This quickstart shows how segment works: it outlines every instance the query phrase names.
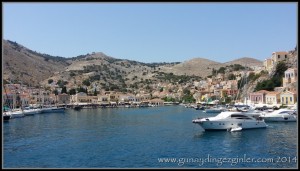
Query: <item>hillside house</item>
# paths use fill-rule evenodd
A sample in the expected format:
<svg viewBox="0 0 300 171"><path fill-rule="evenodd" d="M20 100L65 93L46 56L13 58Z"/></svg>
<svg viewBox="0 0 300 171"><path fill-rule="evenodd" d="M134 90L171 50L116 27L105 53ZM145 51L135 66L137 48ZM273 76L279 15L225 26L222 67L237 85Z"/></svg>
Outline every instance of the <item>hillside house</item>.
<svg viewBox="0 0 300 171"><path fill-rule="evenodd" d="M271 58L273 67L274 65L275 67L276 63L278 63L280 61L286 60L286 59L290 58L290 54L289 56L288 52L282 51L280 52L273 52Z"/></svg>
<svg viewBox="0 0 300 171"><path fill-rule="evenodd" d="M286 70L284 74L283 81L283 87L285 87L289 84L296 82L298 78L297 73L297 68L290 68Z"/></svg>

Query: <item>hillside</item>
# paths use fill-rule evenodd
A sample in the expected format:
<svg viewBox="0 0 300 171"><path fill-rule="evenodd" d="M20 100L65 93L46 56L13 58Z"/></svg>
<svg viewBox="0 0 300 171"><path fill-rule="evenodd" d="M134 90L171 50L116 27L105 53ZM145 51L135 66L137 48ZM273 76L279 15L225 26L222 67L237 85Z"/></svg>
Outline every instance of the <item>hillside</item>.
<svg viewBox="0 0 300 171"><path fill-rule="evenodd" d="M224 63L221 63L210 60L203 58L195 58L176 65L171 67L167 66L162 68L162 71L179 75L195 75L203 77L203 78L208 76L212 74L213 69L219 69L220 67L224 67L232 65L237 64L244 66L252 67L255 66L262 66L263 62L253 58L243 57L245 58L240 58L235 60Z"/></svg>
<svg viewBox="0 0 300 171"><path fill-rule="evenodd" d="M165 66L161 69L163 72L172 73L176 75L196 75L201 77L205 77L211 74L212 70L212 68L217 67L221 64L220 63L203 58L195 58L193 59L192 59L176 65L174 66Z"/></svg>
<svg viewBox="0 0 300 171"><path fill-rule="evenodd" d="M130 60L120 59L108 56L101 52L82 55L71 58L56 57L45 54L35 52L12 41L3 40L3 77L4 81L12 82L16 82L20 81L24 84L32 86L42 86L49 87L49 81L53 80L53 84L62 83L69 88L88 87L91 89L98 89L128 91L132 92L138 89L145 89L149 90L156 89L160 83L185 84L189 82L193 84L193 81L198 80L212 74L213 69L217 69L223 67L234 64L262 65L262 62L251 58L243 58L224 63L217 62L203 58L195 58L181 63L177 62L173 63L144 63Z"/></svg>
<svg viewBox="0 0 300 171"><path fill-rule="evenodd" d="M57 58L47 55L38 53L28 49L14 42L10 41L3 40L3 55L2 59L3 77L4 80L15 83L20 81L24 84L28 85L37 86L39 82L51 76L56 72L64 70L64 68L70 64L61 58Z"/></svg>
<svg viewBox="0 0 300 171"><path fill-rule="evenodd" d="M258 60L253 58L247 57L242 57L244 58L240 58L232 61L230 61L222 64L224 65L227 66L225 65L230 65L239 64L243 66L249 66L247 67L258 66L263 66L263 61Z"/></svg>
<svg viewBox="0 0 300 171"><path fill-rule="evenodd" d="M252 81L251 81L247 84L242 87L241 96L242 100L243 99L248 96L249 96L249 94L255 91L255 88L258 83L267 80L269 80L274 76L276 68L275 66L272 71L270 73L266 74L261 74L256 80ZM294 48L296 49L289 51L289 53L291 56L285 63L288 68L298 68L298 60L297 47ZM298 84L297 82L291 84L286 87L288 89L297 89L297 84ZM283 88L282 91L284 90Z"/></svg>
<svg viewBox="0 0 300 171"><path fill-rule="evenodd" d="M71 64L66 67L64 71L57 73L42 82L43 86L48 84L48 79L51 79L56 81L61 80L68 82L67 85L69 87L75 87L88 85L93 84L94 88L100 87L106 89L112 88L120 90L127 87L132 87L135 83L139 82L143 79L151 78L152 76L151 71L155 71L155 66L149 66L143 63L138 62L134 61L117 59L106 55L103 53L100 52L84 55L79 56L81 57L75 57L68 60L68 62ZM85 82L86 84L82 83Z"/></svg>

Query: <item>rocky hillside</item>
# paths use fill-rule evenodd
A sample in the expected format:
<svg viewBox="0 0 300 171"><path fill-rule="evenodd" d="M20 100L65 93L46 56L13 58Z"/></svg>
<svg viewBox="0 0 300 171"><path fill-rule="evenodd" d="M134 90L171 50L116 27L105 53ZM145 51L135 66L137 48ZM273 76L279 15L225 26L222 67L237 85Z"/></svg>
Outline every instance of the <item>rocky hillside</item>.
<svg viewBox="0 0 300 171"><path fill-rule="evenodd" d="M253 58L247 57L242 57L244 58L240 58L232 61L227 62L221 65L229 66L230 65L238 64L244 66L250 67L257 66L263 66L263 61L258 60Z"/></svg>
<svg viewBox="0 0 300 171"><path fill-rule="evenodd" d="M168 66L162 67L162 71L179 75L195 75L200 76L204 78L212 74L213 69L219 69L219 68L237 64L244 66L252 67L253 66L262 66L263 62L253 58L243 57L245 58L242 58L231 61L225 63L221 63L210 60L203 58L195 58L176 65L174 66Z"/></svg>
<svg viewBox="0 0 300 171"><path fill-rule="evenodd" d="M56 72L62 71L70 64L64 59L66 58L53 57L49 55L41 54L26 48L16 43L11 41L3 40L3 55L2 60L3 76L3 80L14 83L20 81L24 84L28 85L37 86L39 82L48 78Z"/></svg>
<svg viewBox="0 0 300 171"><path fill-rule="evenodd" d="M120 89L128 87L136 87L138 82L140 82L143 80L151 79L154 74L153 72L157 69L159 65L144 64L144 63L134 61L117 59L106 55L100 52L84 55L67 60L70 64L65 69L65 70L57 73L42 82L43 85L47 85L49 79L56 81L61 80L66 82L67 87L89 86L91 85L95 88L99 87L105 89L114 87L116 89Z"/></svg>
<svg viewBox="0 0 300 171"><path fill-rule="evenodd" d="M210 75L213 67L218 67L218 66L220 63L203 58L194 58L194 59L172 66L166 66L162 67L162 70L163 72L172 73L176 75L196 75L201 77L205 77L208 75Z"/></svg>
<svg viewBox="0 0 300 171"><path fill-rule="evenodd" d="M197 58L181 63L177 62L173 63L144 63L135 61L119 59L108 56L101 52L88 54L70 58L56 57L45 54L35 52L12 41L3 40L3 77L4 81L12 82L16 80L28 85L35 86L43 85L47 87L50 83L54 85L58 83L66 85L68 87L74 87L87 86L91 88L102 89L106 89L131 90L144 88L149 89L155 87L156 84L161 82L174 83L184 83L200 79L212 74L213 69L217 69L221 67L225 67L233 64L262 65L262 62L251 58L243 58L224 63L221 63L202 58Z"/></svg>
<svg viewBox="0 0 300 171"><path fill-rule="evenodd" d="M249 95L250 93L255 91L255 88L258 82L261 82L265 80L269 80L274 76L276 67L274 67L272 71L270 73L260 74L260 75L256 80L250 81L249 82L249 83L244 85L241 90L241 98L243 99ZM297 47L293 50L289 51L289 53L291 56L285 63L288 68L298 68L298 60ZM296 89L297 89L297 82L289 85L285 88ZM283 88L282 90L284 90Z"/></svg>

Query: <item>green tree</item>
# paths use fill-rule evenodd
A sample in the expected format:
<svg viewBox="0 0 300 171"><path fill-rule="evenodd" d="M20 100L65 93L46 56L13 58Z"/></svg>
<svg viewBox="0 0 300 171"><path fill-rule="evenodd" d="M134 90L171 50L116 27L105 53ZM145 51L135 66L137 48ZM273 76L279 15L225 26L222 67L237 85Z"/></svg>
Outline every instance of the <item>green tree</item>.
<svg viewBox="0 0 300 171"><path fill-rule="evenodd" d="M95 88L94 90L94 94L92 95L97 96L98 93L97 92Z"/></svg>
<svg viewBox="0 0 300 171"><path fill-rule="evenodd" d="M183 94L186 95L190 95L190 89L189 91L186 87L183 91Z"/></svg>
<svg viewBox="0 0 300 171"><path fill-rule="evenodd" d="M226 68L224 67L220 67L217 72L217 73L221 73L225 74L225 72Z"/></svg>
<svg viewBox="0 0 300 171"><path fill-rule="evenodd" d="M62 89L61 93L66 93L67 95L67 90L65 85Z"/></svg>
<svg viewBox="0 0 300 171"><path fill-rule="evenodd" d="M235 80L236 78L236 76L235 75L231 73L231 74L228 75L228 80Z"/></svg>
<svg viewBox="0 0 300 171"><path fill-rule="evenodd" d="M49 84L53 83L53 79L49 79L48 81L48 85Z"/></svg>
<svg viewBox="0 0 300 171"><path fill-rule="evenodd" d="M163 87L161 87L160 90L160 92L163 92Z"/></svg>
<svg viewBox="0 0 300 171"><path fill-rule="evenodd" d="M76 75L74 72L70 72L70 76L72 77Z"/></svg>
<svg viewBox="0 0 300 171"><path fill-rule="evenodd" d="M86 90L84 88L80 87L78 89L77 87L77 92L84 92L85 94Z"/></svg>
<svg viewBox="0 0 300 171"><path fill-rule="evenodd" d="M87 79L83 81L82 84L88 86L90 86L91 83L90 83L89 79Z"/></svg>
<svg viewBox="0 0 300 171"><path fill-rule="evenodd" d="M72 88L73 89L70 89L68 94L71 95L75 95L76 93L76 89Z"/></svg>
<svg viewBox="0 0 300 171"><path fill-rule="evenodd" d="M56 88L55 91L54 89L52 93L55 93L53 94L58 95L58 92Z"/></svg>
<svg viewBox="0 0 300 171"><path fill-rule="evenodd" d="M257 83L256 88L255 86L255 91L264 90L273 91L275 87L280 87L282 84L282 79L284 75L284 73L288 68L285 62L281 61L276 65L276 68L275 73L271 79L265 80L261 82Z"/></svg>

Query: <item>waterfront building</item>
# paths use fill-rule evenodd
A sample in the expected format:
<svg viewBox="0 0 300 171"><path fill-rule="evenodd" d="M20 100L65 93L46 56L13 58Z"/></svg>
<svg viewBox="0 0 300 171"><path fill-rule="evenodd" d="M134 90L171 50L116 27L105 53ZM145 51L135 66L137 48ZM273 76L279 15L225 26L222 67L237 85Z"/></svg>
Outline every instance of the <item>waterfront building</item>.
<svg viewBox="0 0 300 171"><path fill-rule="evenodd" d="M135 96L133 95L128 95L130 94L126 95L128 94L122 94L124 95L120 95L118 100L120 104L121 103L130 103L137 102L137 100Z"/></svg>
<svg viewBox="0 0 300 171"><path fill-rule="evenodd" d="M249 98L251 101L251 103L256 104L265 104L266 102L266 94L270 91L265 90L261 90L259 91L250 93Z"/></svg>
<svg viewBox="0 0 300 171"><path fill-rule="evenodd" d="M83 92L80 92L75 95L72 95L71 98L71 103L91 103L91 97L89 96L87 96L87 94Z"/></svg>
<svg viewBox="0 0 300 171"><path fill-rule="evenodd" d="M105 95L108 97L108 101L111 102L116 102L118 98L118 96L115 91L105 91L104 94Z"/></svg>
<svg viewBox="0 0 300 171"><path fill-rule="evenodd" d="M280 100L282 101L280 101L282 105L294 105L297 101L297 93L292 91L285 91L281 93L280 96Z"/></svg>
<svg viewBox="0 0 300 171"><path fill-rule="evenodd" d="M57 97L58 104L69 104L70 102L70 95L69 95L65 93L61 94L58 94Z"/></svg>
<svg viewBox="0 0 300 171"><path fill-rule="evenodd" d="M266 99L266 103L270 105L275 105L280 104L280 92L272 91L271 91L267 93L265 97Z"/></svg>
<svg viewBox="0 0 300 171"><path fill-rule="evenodd" d="M160 106L164 105L164 101L160 99L156 98L156 99L149 100L149 104L151 105Z"/></svg>
<svg viewBox="0 0 300 171"><path fill-rule="evenodd" d="M106 95L100 95L96 96L98 97L97 103L100 104L109 104L108 98L110 98Z"/></svg>
<svg viewBox="0 0 300 171"><path fill-rule="evenodd" d="M139 102L143 102L148 101L151 99L151 95L149 94L138 94L137 93L136 98L139 99Z"/></svg>

